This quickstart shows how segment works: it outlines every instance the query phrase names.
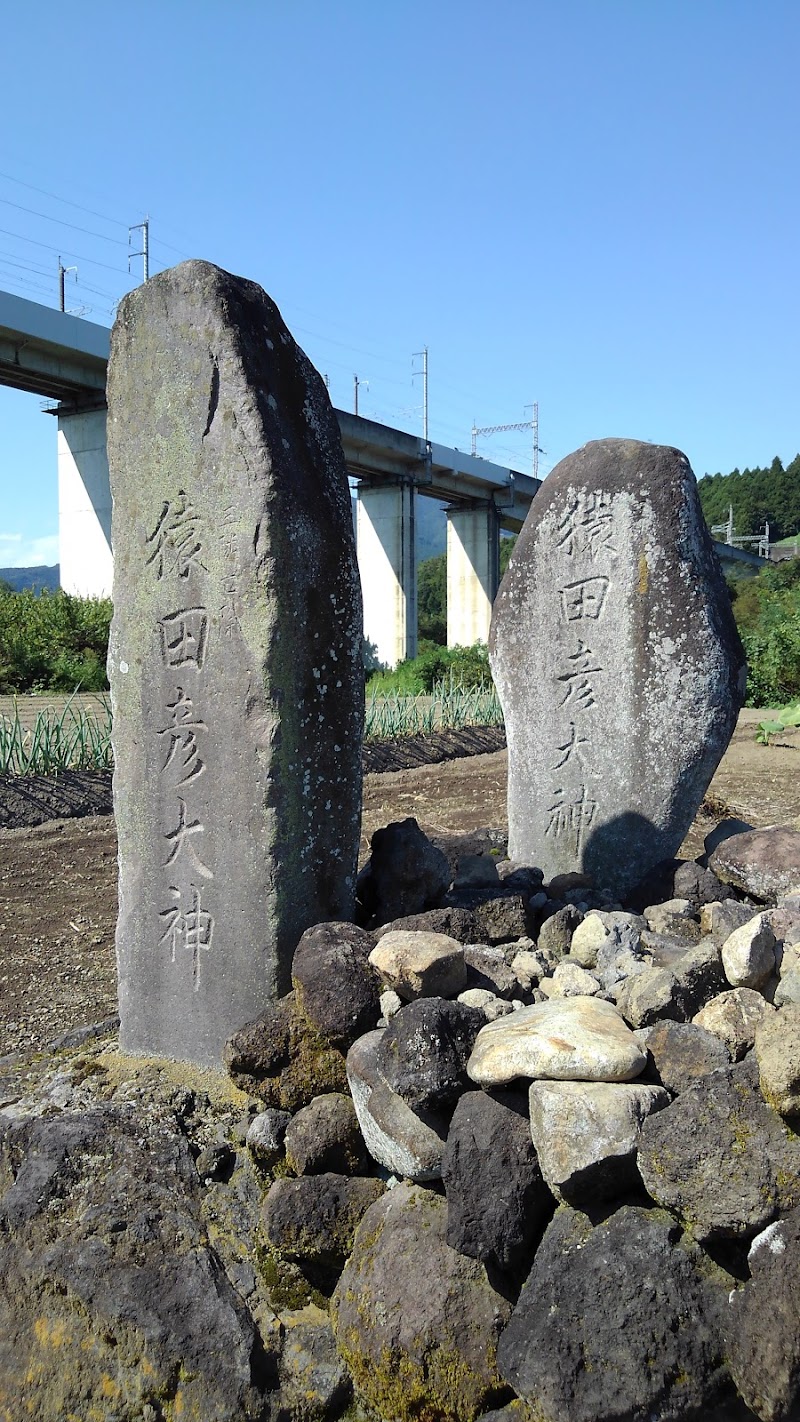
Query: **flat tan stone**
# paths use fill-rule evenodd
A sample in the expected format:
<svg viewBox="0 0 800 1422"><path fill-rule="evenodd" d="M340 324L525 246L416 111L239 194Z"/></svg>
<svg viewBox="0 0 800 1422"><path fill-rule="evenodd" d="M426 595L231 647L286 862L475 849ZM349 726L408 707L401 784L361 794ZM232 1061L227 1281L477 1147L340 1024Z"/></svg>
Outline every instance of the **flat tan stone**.
<svg viewBox="0 0 800 1422"><path fill-rule="evenodd" d="M517 1078L588 1081L628 1081L637 1077L646 1065L646 1054L614 1005L594 998L579 997L552 1001L524 1008L481 1029L467 1067L469 1077L482 1087L505 1084Z"/></svg>
<svg viewBox="0 0 800 1422"><path fill-rule="evenodd" d="M397 930L384 934L369 956L369 962L379 973L384 983L406 1001L432 996L455 997L467 987L467 972L463 946L449 935L423 931Z"/></svg>

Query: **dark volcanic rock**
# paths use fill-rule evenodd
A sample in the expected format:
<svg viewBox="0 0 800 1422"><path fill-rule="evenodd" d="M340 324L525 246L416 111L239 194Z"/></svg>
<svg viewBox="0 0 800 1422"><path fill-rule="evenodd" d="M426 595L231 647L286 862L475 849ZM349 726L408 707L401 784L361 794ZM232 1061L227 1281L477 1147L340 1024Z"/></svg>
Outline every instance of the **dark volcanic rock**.
<svg viewBox="0 0 800 1422"><path fill-rule="evenodd" d="M697 1079L705 1077L713 1071L730 1064L730 1054L725 1044L711 1033L694 1024L662 1021L640 1035L653 1058L657 1072L664 1086L675 1095L679 1094L693 1084Z"/></svg>
<svg viewBox="0 0 800 1422"><path fill-rule="evenodd" d="M390 921L376 929L374 936L377 942L384 934L393 931L422 931L438 933L451 937L463 944L480 942L480 932L477 917L468 909L445 906Z"/></svg>
<svg viewBox="0 0 800 1422"><path fill-rule="evenodd" d="M489 659L504 711L509 761L509 858L539 864L547 879L568 871L586 872L599 885L619 893L634 886L651 866L677 852L731 736L744 695L746 666L727 591L703 516L692 469L681 451L627 439L604 439L586 444L554 468L532 504L493 608Z"/></svg>
<svg viewBox="0 0 800 1422"><path fill-rule="evenodd" d="M260 1018L242 1027L227 1043L224 1052L224 1062L234 1082L243 1089L263 1099L268 1106L295 1111L323 1093L346 1090L345 1057L317 1033L298 1011L294 992L274 1002Z"/></svg>
<svg viewBox="0 0 800 1422"><path fill-rule="evenodd" d="M371 840L371 856L358 878L357 893L365 911L383 925L389 920L415 914L438 906L450 883L450 867L446 856L430 842L413 817L394 823L376 831Z"/></svg>
<svg viewBox="0 0 800 1422"><path fill-rule="evenodd" d="M448 1205L447 1242L452 1248L504 1271L519 1272L551 1214L555 1203L542 1177L532 1142L524 1092L471 1091L460 1098L453 1116L442 1162L442 1173Z"/></svg>
<svg viewBox="0 0 800 1422"><path fill-rule="evenodd" d="M292 964L292 980L298 1009L308 1020L316 1031L334 1045L344 1050L363 1033L373 1028L380 1014L378 982L368 963L369 954L375 943L374 937L350 923L321 923L307 930L300 939Z"/></svg>
<svg viewBox="0 0 800 1422"><path fill-rule="evenodd" d="M383 1035L377 1058L378 1070L391 1088L415 1111L447 1110L470 1085L465 1069L476 1038L486 1021L483 1013L460 1003L436 997L419 999L406 1005L394 1015Z"/></svg>
<svg viewBox="0 0 800 1422"><path fill-rule="evenodd" d="M800 1414L800 1210L795 1210L784 1219L772 1225L755 1239L749 1255L751 1280L731 1295L725 1328L731 1371L738 1390L745 1402L762 1422L793 1422Z"/></svg>
<svg viewBox="0 0 800 1422"><path fill-rule="evenodd" d="M780 1117L765 1103L758 1090L757 1070L750 1060L735 1066L718 1070L686 1089L668 1108L648 1118L643 1127L638 1158L639 1171L651 1197L677 1215L701 1242L728 1238L749 1239L777 1217L800 1204L800 1139L788 1136Z"/></svg>
<svg viewBox="0 0 800 1422"><path fill-rule="evenodd" d="M298 1175L322 1174L330 1172L349 1175L364 1174L369 1168L370 1160L359 1126L350 1094L330 1093L315 1098L308 1106L301 1109L288 1124L285 1134L285 1148L287 1164Z"/></svg>
<svg viewBox="0 0 800 1422"><path fill-rule="evenodd" d="M87 1398L103 1399L101 1417L129 1418L151 1416L215 1417L215 1422L261 1422L268 1385L263 1349L250 1314L209 1240L201 1213L202 1190L185 1138L134 1110L106 1107L47 1118L5 1122L0 1127L0 1179L5 1187L0 1203L0 1410L9 1418L24 1415L36 1422L87 1415Z"/></svg>
<svg viewBox="0 0 800 1422"><path fill-rule="evenodd" d="M713 871L693 861L682 861L675 872L671 897L688 899L699 906L717 901L728 900L732 892L730 886L722 883Z"/></svg>
<svg viewBox="0 0 800 1422"><path fill-rule="evenodd" d="M356 1227L367 1209L383 1194L384 1186L376 1179L364 1177L349 1177L330 1172L296 1179L279 1179L273 1182L264 1203L262 1216L265 1233L270 1245L281 1255L322 1276L336 1276L351 1251Z"/></svg>
<svg viewBox="0 0 800 1422"><path fill-rule="evenodd" d="M664 1213L625 1207L593 1230L587 1218L563 1206L549 1225L511 1320L499 1341L498 1362L502 1375L545 1422L632 1422L636 1419L699 1417L726 1383L718 1318L725 1294L713 1295L700 1270L699 1251L678 1246L679 1228Z"/></svg>
<svg viewBox="0 0 800 1422"><path fill-rule="evenodd" d="M359 1392L380 1417L425 1422L465 1422L504 1397L495 1362L498 1335L509 1314L509 1304L489 1285L483 1265L449 1248L445 1241L447 1206L439 1196L419 1186L398 1185L366 1213L357 1232L353 1251L332 1297L332 1319L337 1344L350 1369Z"/></svg>

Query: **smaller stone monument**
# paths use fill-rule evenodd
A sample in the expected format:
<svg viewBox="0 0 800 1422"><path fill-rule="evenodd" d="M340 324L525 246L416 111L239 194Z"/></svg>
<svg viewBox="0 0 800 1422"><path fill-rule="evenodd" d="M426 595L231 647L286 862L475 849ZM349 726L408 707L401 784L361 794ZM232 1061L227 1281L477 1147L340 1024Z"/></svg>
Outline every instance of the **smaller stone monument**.
<svg viewBox="0 0 800 1422"><path fill-rule="evenodd" d="M123 300L114 329L108 380L108 450L113 501L114 607L108 666L114 714L114 800L119 839L120 897L117 943L122 1048L219 1065L225 1040L290 987L291 957L304 930L319 921L352 916L360 825L363 704L362 613L348 482L337 422L322 380L292 339L275 306L259 286L194 260L154 277Z"/></svg>
<svg viewBox="0 0 800 1422"><path fill-rule="evenodd" d="M509 759L508 801L510 857L542 868L546 879L571 870L590 874L597 884L623 892L654 864L676 853L731 736L744 698L746 668L725 585L702 513L692 468L680 450L629 440L609 439L590 443L562 461L548 477L533 502L495 603L490 638L490 662L505 716Z"/></svg>

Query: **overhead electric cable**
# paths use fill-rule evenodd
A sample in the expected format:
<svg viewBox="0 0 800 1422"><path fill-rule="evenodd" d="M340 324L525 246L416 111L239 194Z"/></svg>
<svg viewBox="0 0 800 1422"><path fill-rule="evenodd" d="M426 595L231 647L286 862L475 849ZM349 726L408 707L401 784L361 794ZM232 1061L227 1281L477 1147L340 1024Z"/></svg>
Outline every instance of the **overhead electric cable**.
<svg viewBox="0 0 800 1422"><path fill-rule="evenodd" d="M41 219L50 221L58 225L67 227L93 237L116 245L127 246L126 242L98 233L75 224L70 223L60 218L50 216L16 203L6 198L0 198L0 203L35 216Z"/></svg>

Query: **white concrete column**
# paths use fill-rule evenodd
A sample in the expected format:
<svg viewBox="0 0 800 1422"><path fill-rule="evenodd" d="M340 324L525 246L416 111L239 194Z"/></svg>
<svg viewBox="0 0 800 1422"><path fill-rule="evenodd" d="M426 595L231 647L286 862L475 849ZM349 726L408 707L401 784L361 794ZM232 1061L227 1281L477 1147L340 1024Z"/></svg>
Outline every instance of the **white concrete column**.
<svg viewBox="0 0 800 1422"><path fill-rule="evenodd" d="M58 464L60 580L63 591L83 596L110 596L112 587L111 502L106 444L106 411L102 409L58 414Z"/></svg>
<svg viewBox="0 0 800 1422"><path fill-rule="evenodd" d="M392 669L400 661L416 655L417 645L416 555L415 550L415 490L412 483L358 487L356 524L357 552L364 606L364 630L366 638L376 645L378 658Z"/></svg>
<svg viewBox="0 0 800 1422"><path fill-rule="evenodd" d="M499 583L499 520L494 504L484 503L467 507L452 507L447 510L447 646L467 646L488 640L492 607Z"/></svg>

